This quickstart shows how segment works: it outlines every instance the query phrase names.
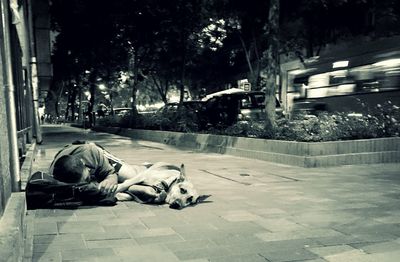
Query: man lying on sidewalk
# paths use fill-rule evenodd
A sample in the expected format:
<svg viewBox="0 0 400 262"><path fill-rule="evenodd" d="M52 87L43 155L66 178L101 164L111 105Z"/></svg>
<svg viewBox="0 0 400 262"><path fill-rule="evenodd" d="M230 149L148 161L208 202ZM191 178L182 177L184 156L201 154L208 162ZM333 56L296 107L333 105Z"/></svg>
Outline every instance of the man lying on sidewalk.
<svg viewBox="0 0 400 262"><path fill-rule="evenodd" d="M57 153L50 166L49 173L56 179L63 182L69 183L90 182L97 183L100 190L108 194L113 194L124 191L130 187L121 182L129 180L129 185L141 184L145 179L142 171L146 170L148 166L144 165L129 165L111 154L106 150L100 146L94 143L87 143L78 141L71 144L67 145ZM135 192L148 202L155 203L161 203L166 199L166 194L164 190L153 187L145 186L135 186ZM123 200L127 199L125 195Z"/></svg>

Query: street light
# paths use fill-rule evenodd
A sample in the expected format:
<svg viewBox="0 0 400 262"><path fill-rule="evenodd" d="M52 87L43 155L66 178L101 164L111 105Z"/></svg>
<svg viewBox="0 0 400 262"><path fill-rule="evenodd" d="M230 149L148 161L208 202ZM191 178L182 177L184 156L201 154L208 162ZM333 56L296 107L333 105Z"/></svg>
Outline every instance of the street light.
<svg viewBox="0 0 400 262"><path fill-rule="evenodd" d="M98 88L103 91L107 89L106 85L104 84L100 84L99 83Z"/></svg>

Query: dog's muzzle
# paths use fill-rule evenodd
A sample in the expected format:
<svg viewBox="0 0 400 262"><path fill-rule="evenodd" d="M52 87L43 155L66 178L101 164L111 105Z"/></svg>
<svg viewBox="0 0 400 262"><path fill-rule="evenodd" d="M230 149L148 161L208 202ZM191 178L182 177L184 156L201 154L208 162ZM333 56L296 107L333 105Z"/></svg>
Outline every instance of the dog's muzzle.
<svg viewBox="0 0 400 262"><path fill-rule="evenodd" d="M169 207L173 209L182 209L183 205L181 201L180 200L176 200L170 204Z"/></svg>

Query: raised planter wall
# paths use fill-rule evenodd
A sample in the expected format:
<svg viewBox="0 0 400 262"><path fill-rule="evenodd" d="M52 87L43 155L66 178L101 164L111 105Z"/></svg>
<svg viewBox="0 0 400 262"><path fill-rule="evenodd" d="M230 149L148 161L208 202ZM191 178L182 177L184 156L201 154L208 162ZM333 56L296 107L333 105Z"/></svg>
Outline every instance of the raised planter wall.
<svg viewBox="0 0 400 262"><path fill-rule="evenodd" d="M202 152L212 152L256 159L290 165L306 167L319 167L358 164L368 164L379 163L400 162L400 138L386 138L328 142L300 142L238 137L204 134L198 134L174 132L117 128L101 127L96 127L95 130L106 132L113 133L138 139L142 139L195 150Z"/></svg>

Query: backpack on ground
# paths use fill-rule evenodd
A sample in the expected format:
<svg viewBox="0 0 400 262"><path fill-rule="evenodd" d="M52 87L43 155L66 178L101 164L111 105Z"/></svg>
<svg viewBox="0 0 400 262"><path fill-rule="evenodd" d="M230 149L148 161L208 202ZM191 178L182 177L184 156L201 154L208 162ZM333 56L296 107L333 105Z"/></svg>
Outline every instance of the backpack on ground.
<svg viewBox="0 0 400 262"><path fill-rule="evenodd" d="M25 191L27 206L28 209L50 208L75 208L86 205L95 205L108 206L115 205L117 200L114 196L111 197L99 190L95 184L89 183L70 184L58 181L48 174L39 171L32 174L27 183Z"/></svg>

